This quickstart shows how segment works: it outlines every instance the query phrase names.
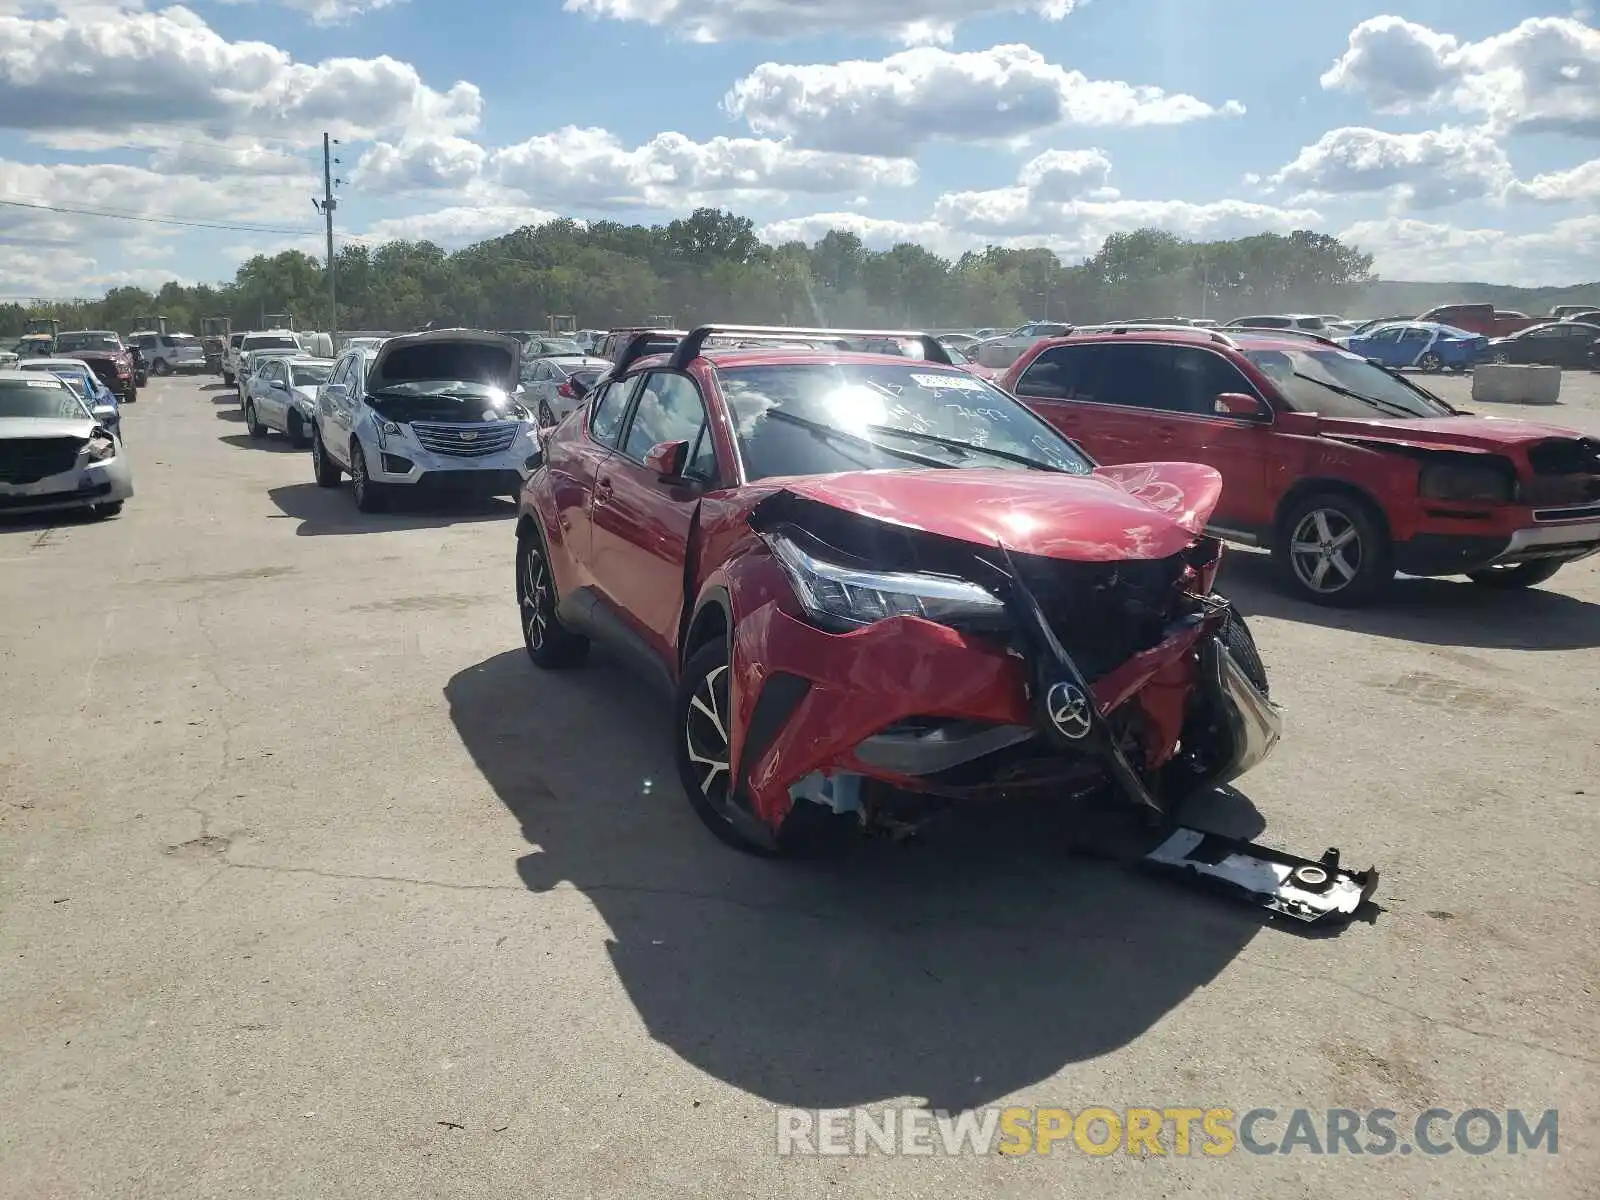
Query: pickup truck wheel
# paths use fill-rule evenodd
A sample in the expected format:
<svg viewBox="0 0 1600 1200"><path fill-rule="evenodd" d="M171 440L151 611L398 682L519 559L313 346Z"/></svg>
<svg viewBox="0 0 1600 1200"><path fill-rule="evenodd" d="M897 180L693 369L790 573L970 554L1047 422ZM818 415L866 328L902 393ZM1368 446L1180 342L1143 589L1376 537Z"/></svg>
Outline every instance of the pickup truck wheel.
<svg viewBox="0 0 1600 1200"><path fill-rule="evenodd" d="M311 453L315 482L319 487L332 488L339 486L341 479L341 470L328 454L318 429L313 425L311 444Z"/></svg>
<svg viewBox="0 0 1600 1200"><path fill-rule="evenodd" d="M1366 502L1341 492L1321 492L1299 500L1281 522L1274 555L1298 596L1313 603L1333 607L1355 607L1374 601L1391 583L1395 574L1391 541L1382 521Z"/></svg>
<svg viewBox="0 0 1600 1200"><path fill-rule="evenodd" d="M1468 573L1468 578L1479 586L1499 590L1521 589L1536 586L1550 579L1565 563L1561 560L1548 559L1491 567Z"/></svg>
<svg viewBox="0 0 1600 1200"><path fill-rule="evenodd" d="M265 426L260 423L253 402L246 401L244 412L244 418L249 436L254 439L259 439L265 437L267 430Z"/></svg>
<svg viewBox="0 0 1600 1200"><path fill-rule="evenodd" d="M363 450L359 442L353 439L350 448L350 473L353 497L358 511L369 514L378 513L386 510L388 497L383 485L374 483L370 477Z"/></svg>
<svg viewBox="0 0 1600 1200"><path fill-rule="evenodd" d="M1422 372L1431 374L1440 372L1443 368L1443 360L1436 352L1427 352L1418 360L1417 365Z"/></svg>
<svg viewBox="0 0 1600 1200"><path fill-rule="evenodd" d="M581 665L588 656L590 640L572 632L561 622L558 611L559 599L541 535L536 532L528 532L519 537L517 548L516 593L527 655L536 666L549 670L569 669Z"/></svg>

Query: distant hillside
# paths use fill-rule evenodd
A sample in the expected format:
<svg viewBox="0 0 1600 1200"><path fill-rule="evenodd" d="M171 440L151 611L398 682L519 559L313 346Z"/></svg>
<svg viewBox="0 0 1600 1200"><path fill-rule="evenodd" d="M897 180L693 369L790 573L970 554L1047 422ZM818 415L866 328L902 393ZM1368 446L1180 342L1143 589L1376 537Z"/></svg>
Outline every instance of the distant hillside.
<svg viewBox="0 0 1600 1200"><path fill-rule="evenodd" d="M1476 282L1436 282L1381 281L1366 286L1348 306L1348 316L1417 315L1431 308L1448 303L1491 303L1498 308L1518 311L1531 315L1545 315L1558 305L1591 303L1600 308L1600 282L1556 288L1523 288Z"/></svg>

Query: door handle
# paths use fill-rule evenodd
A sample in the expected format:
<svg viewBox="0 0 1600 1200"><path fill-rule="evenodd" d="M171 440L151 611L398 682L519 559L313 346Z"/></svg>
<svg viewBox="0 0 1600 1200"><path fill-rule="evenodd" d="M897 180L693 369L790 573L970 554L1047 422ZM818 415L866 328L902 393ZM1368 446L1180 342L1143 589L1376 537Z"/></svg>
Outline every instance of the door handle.
<svg viewBox="0 0 1600 1200"><path fill-rule="evenodd" d="M612 494L613 490L611 483L607 480L602 479L597 482L594 492L594 501L596 505L603 504L609 499Z"/></svg>

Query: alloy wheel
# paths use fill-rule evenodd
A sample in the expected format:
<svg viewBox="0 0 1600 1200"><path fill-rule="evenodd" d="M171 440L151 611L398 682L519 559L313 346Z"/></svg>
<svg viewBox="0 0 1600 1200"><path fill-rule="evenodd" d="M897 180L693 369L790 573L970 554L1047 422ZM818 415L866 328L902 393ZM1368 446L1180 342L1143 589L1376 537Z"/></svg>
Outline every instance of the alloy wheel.
<svg viewBox="0 0 1600 1200"><path fill-rule="evenodd" d="M544 646L549 625L551 598L548 572L542 553L530 544L525 550L523 575L520 600L525 635L529 650L536 652Z"/></svg>
<svg viewBox="0 0 1600 1200"><path fill-rule="evenodd" d="M1419 368L1426 373L1436 373L1442 369L1443 361L1439 355L1430 352L1422 356L1418 364Z"/></svg>
<svg viewBox="0 0 1600 1200"><path fill-rule="evenodd" d="M729 740L725 715L728 709L728 665L724 663L716 666L699 681L688 707L683 734L689 762L694 773L697 786L708 803L721 813L726 814L729 802Z"/></svg>
<svg viewBox="0 0 1600 1200"><path fill-rule="evenodd" d="M1290 561L1296 576L1307 589L1320 595L1332 595L1342 590L1355 580L1361 569L1363 549L1358 529L1346 515L1335 509L1317 508L1306 513L1295 527L1290 540Z"/></svg>

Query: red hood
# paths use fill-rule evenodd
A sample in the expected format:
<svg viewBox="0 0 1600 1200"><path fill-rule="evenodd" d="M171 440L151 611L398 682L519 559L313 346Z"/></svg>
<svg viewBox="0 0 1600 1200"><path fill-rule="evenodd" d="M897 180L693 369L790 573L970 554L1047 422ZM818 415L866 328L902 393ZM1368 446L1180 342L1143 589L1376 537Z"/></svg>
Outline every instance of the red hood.
<svg viewBox="0 0 1600 1200"><path fill-rule="evenodd" d="M764 481L794 495L859 515L941 536L1053 558L1092 562L1164 558L1185 549L1200 532L1221 494L1221 477L1215 469L1188 462L1100 467L1089 477L1032 471L975 469L862 471Z"/></svg>
<svg viewBox="0 0 1600 1200"><path fill-rule="evenodd" d="M1412 446L1472 450L1502 450L1515 446L1525 446L1552 438L1575 438L1584 436L1573 430L1524 420L1473 416L1419 419L1356 419L1318 418L1319 433L1330 436L1382 441Z"/></svg>

